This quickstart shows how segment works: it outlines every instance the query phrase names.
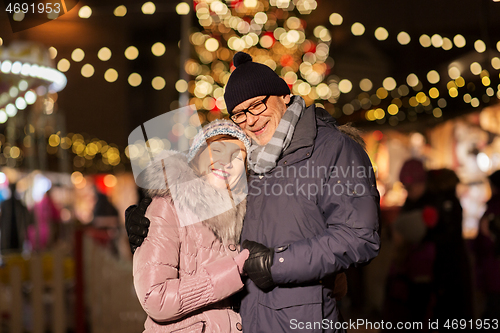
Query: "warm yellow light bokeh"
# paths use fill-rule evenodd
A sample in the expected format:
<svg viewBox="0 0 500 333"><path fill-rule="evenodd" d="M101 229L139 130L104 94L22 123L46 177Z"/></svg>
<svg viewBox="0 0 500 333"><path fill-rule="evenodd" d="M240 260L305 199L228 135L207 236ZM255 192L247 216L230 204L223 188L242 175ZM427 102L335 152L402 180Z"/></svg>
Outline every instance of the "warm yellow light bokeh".
<svg viewBox="0 0 500 333"><path fill-rule="evenodd" d="M142 82L142 76L137 73L131 73L128 78L128 82L131 86L135 87L139 86Z"/></svg>
<svg viewBox="0 0 500 333"><path fill-rule="evenodd" d="M71 55L72 60L76 62L79 62L83 60L85 56L85 52L80 48L78 48L74 50Z"/></svg>
<svg viewBox="0 0 500 333"><path fill-rule="evenodd" d="M60 59L57 65L57 69L62 72L64 72L68 71L70 67L70 63L67 59L63 58L61 59Z"/></svg>
<svg viewBox="0 0 500 333"><path fill-rule="evenodd" d="M166 49L165 45L163 43L159 42L153 44L152 49L151 47L152 53L156 56L161 56L165 53Z"/></svg>
<svg viewBox="0 0 500 333"><path fill-rule="evenodd" d="M352 34L356 36L360 36L364 34L365 30L365 29L364 25L358 22L356 22L351 26L351 30Z"/></svg>
<svg viewBox="0 0 500 333"><path fill-rule="evenodd" d="M137 58L139 54L139 53L138 49L134 46L129 46L125 51L124 53L126 58L129 60L133 60Z"/></svg>
<svg viewBox="0 0 500 333"><path fill-rule="evenodd" d="M153 77L152 83L152 87L156 90L161 90L164 88L166 84L165 79L159 76L158 76L154 78Z"/></svg>
<svg viewBox="0 0 500 333"><path fill-rule="evenodd" d="M337 25L341 25L343 21L343 18L340 14L336 13L332 13L329 18L330 23L335 26Z"/></svg>
<svg viewBox="0 0 500 333"><path fill-rule="evenodd" d="M141 8L142 12L147 15L151 15L155 13L156 9L156 7L154 3L152 2L147 2L143 4Z"/></svg>
<svg viewBox="0 0 500 333"><path fill-rule="evenodd" d="M92 15L92 11L90 7L88 6L85 6L81 7L78 13L79 17L87 19L88 18Z"/></svg>
<svg viewBox="0 0 500 333"><path fill-rule="evenodd" d="M119 5L121 6L116 7L113 13L114 13L114 15L118 17L122 17L126 15L127 13L127 8L123 5Z"/></svg>
<svg viewBox="0 0 500 333"><path fill-rule="evenodd" d="M408 45L411 40L411 39L410 35L406 32L403 31L399 33L397 37L398 42L402 45Z"/></svg>
<svg viewBox="0 0 500 333"><path fill-rule="evenodd" d="M98 53L98 58L102 61L106 61L110 59L112 55L110 48L104 47L100 49Z"/></svg>
<svg viewBox="0 0 500 333"><path fill-rule="evenodd" d="M111 83L116 81L118 77L118 73L115 69L111 68L110 68L105 72L104 77L106 81Z"/></svg>
<svg viewBox="0 0 500 333"><path fill-rule="evenodd" d="M185 2L180 2L176 7L176 11L178 15L185 15L189 14L190 10L190 8L189 4Z"/></svg>
<svg viewBox="0 0 500 333"><path fill-rule="evenodd" d="M387 39L389 35L388 31L385 28L381 27L380 27L375 30L375 35L376 39L382 41Z"/></svg>
<svg viewBox="0 0 500 333"><path fill-rule="evenodd" d="M81 72L82 76L86 77L87 78L91 77L94 73L95 71L94 67L90 64L84 64L86 65L82 66Z"/></svg>

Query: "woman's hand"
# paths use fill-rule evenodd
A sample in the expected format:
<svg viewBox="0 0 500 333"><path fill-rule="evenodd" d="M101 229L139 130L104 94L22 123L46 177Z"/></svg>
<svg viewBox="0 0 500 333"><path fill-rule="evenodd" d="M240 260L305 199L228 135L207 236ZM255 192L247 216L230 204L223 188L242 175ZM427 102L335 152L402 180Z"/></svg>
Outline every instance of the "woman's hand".
<svg viewBox="0 0 500 333"><path fill-rule="evenodd" d="M245 262L248 258L250 253L249 250L245 249L238 254L238 255L233 258L236 263L237 264L240 275L244 274L243 273L243 267Z"/></svg>

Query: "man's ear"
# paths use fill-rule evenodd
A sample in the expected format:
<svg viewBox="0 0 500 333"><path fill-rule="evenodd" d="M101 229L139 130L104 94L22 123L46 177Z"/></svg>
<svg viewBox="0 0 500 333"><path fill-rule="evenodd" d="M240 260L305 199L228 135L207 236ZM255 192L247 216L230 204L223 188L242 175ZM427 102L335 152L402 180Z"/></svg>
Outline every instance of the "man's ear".
<svg viewBox="0 0 500 333"><path fill-rule="evenodd" d="M285 95L282 97L286 105L288 105L291 99L291 95Z"/></svg>

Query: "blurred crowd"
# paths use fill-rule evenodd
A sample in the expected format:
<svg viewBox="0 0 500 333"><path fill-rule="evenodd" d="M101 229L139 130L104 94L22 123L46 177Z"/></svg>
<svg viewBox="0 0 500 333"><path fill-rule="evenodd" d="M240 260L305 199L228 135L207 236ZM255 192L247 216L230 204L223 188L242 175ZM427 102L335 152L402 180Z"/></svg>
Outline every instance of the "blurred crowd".
<svg viewBox="0 0 500 333"><path fill-rule="evenodd" d="M463 219L461 202L457 196L457 186L460 182L455 172L449 169L426 170L420 160L412 159L405 162L400 173L400 180L408 193L407 198L398 215L390 225L388 230L392 248L386 282L381 318L386 321L420 322L425 323L438 320L441 329L452 320L495 319L500 318L500 232L500 171L495 172L489 176L492 194L480 223L476 239L464 240L462 231Z"/></svg>

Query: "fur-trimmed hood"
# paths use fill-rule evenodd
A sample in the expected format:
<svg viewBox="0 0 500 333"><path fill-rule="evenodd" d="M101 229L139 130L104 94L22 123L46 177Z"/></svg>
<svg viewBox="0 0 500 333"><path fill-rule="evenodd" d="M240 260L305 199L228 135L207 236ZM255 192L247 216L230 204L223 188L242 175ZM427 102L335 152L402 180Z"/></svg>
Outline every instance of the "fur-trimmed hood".
<svg viewBox="0 0 500 333"><path fill-rule="evenodd" d="M202 221L204 225L210 228L221 242L239 243L242 226L246 210L246 194L231 193L225 189L217 189L210 185L204 178L197 175L188 163L186 155L175 151L164 151L155 157L154 161L139 175L137 182L143 189L145 195L152 198L157 197L171 198L177 211L179 217L189 215L189 225L194 221ZM181 220L180 225L185 225Z"/></svg>

